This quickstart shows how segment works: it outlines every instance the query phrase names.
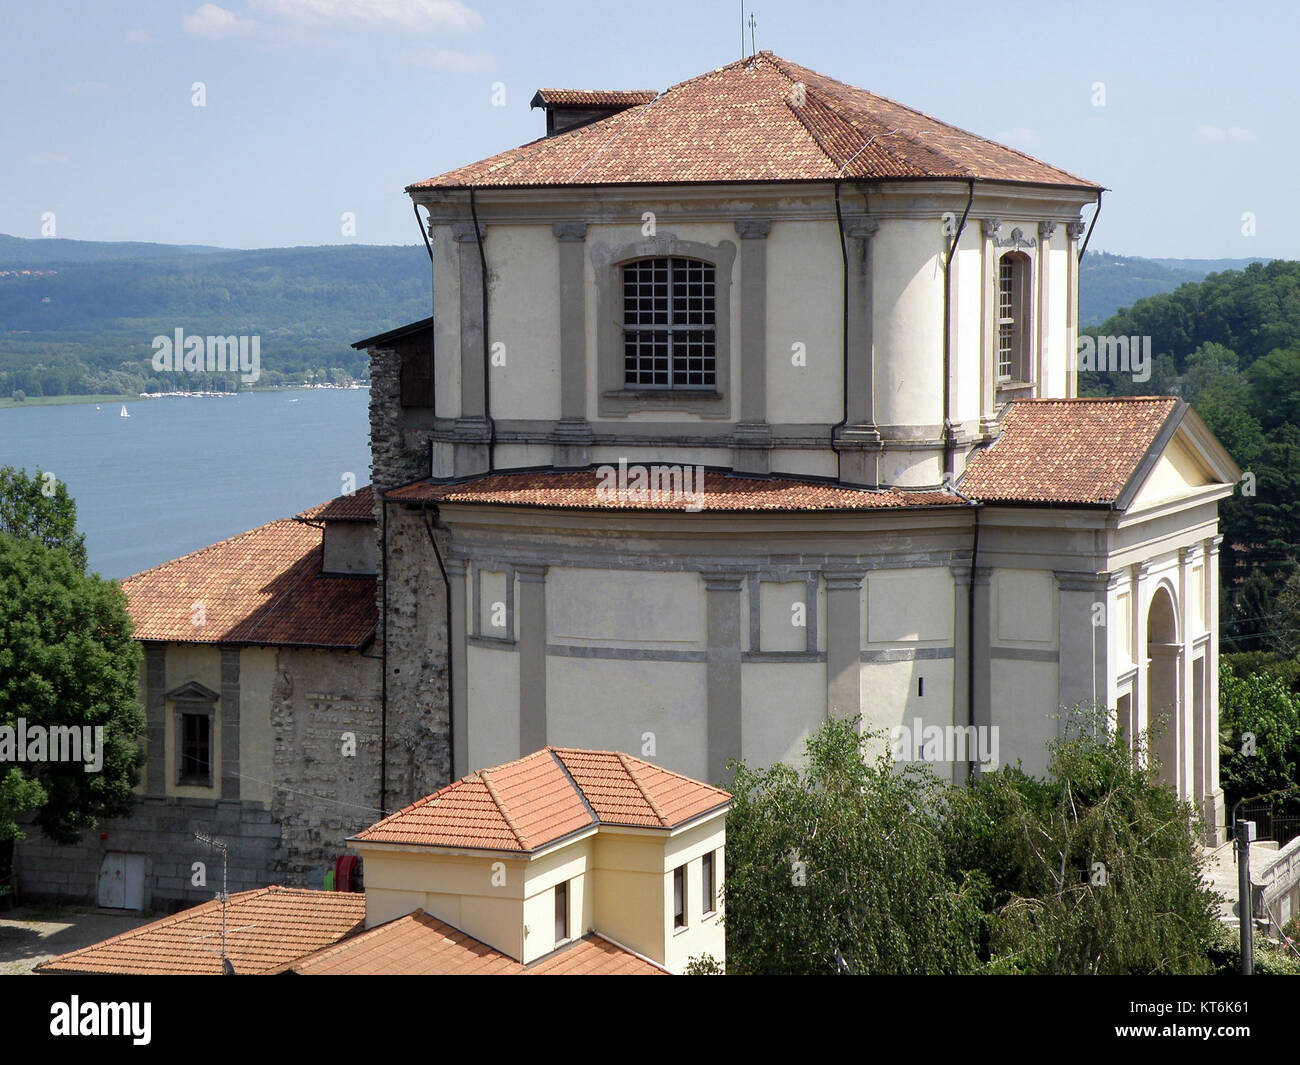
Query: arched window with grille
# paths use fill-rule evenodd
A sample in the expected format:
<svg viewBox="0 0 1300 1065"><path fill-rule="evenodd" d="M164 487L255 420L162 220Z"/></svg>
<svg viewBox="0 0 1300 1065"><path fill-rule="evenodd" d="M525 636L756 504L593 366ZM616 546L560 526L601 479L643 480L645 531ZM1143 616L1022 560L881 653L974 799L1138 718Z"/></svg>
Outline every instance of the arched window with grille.
<svg viewBox="0 0 1300 1065"><path fill-rule="evenodd" d="M1029 353L1029 284L1030 262L1024 254L1010 251L999 258L997 301L997 375L999 383L1027 383L1031 380Z"/></svg>
<svg viewBox="0 0 1300 1065"><path fill-rule="evenodd" d="M716 289L714 264L702 260L676 257L655 257L622 263L624 386L629 389L692 390L715 390L717 386L716 347Z"/></svg>

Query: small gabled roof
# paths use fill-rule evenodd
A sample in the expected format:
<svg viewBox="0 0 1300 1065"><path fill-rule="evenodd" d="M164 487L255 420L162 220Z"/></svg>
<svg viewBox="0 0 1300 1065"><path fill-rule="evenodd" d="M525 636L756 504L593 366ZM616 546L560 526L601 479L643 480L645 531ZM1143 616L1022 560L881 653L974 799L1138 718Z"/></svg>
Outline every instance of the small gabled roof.
<svg viewBox="0 0 1300 1065"><path fill-rule="evenodd" d="M408 186L408 190L473 188L906 179L970 179L1063 187L1094 193L1101 187L1020 152L950 125L887 98L825 76L765 51L668 88L664 93L603 118Z"/></svg>
<svg viewBox="0 0 1300 1065"><path fill-rule="evenodd" d="M732 798L727 792L622 753L548 747L510 763L472 773L400 810L355 836L354 841L530 853L570 835L598 825L672 829L698 816L724 807Z"/></svg>
<svg viewBox="0 0 1300 1065"><path fill-rule="evenodd" d="M376 335L353 342L350 347L360 350L373 346L380 346L425 331L431 332L433 325L433 317L428 317Z"/></svg>
<svg viewBox="0 0 1300 1065"><path fill-rule="evenodd" d="M497 473L449 482L424 480L386 491L385 498L396 502L471 505L500 505L589 510L744 512L859 511L896 508L969 505L964 499L942 490L883 490L847 487L827 481L786 477L748 476L727 471L705 470L695 493L668 490L640 492L634 484L622 489L609 487L609 475L597 469L560 471L548 469Z"/></svg>
<svg viewBox="0 0 1300 1065"><path fill-rule="evenodd" d="M374 522L374 497L371 485L367 485L348 495L342 495L302 511L296 515L296 520L304 522L310 521L321 522Z"/></svg>
<svg viewBox="0 0 1300 1065"><path fill-rule="evenodd" d="M620 108L652 102L658 95L657 90L585 90L554 88L543 88L537 90L530 103L530 109L540 107L573 108Z"/></svg>
<svg viewBox="0 0 1300 1065"><path fill-rule="evenodd" d="M665 975L667 970L593 932L527 965L419 909L412 913L386 923L285 966L285 970L302 975Z"/></svg>
<svg viewBox="0 0 1300 1065"><path fill-rule="evenodd" d="M1173 396L1019 400L1009 403L1002 416L1000 436L970 458L958 488L966 495L982 503L1100 507L1126 510L1180 429L1206 449L1213 477L1207 483L1232 484L1240 473L1187 403Z"/></svg>
<svg viewBox="0 0 1300 1065"><path fill-rule="evenodd" d="M226 952L237 974L265 974L363 930L365 915L365 896L359 893L331 892L273 886L229 895L225 916ZM223 915L220 901L212 900L36 965L34 972L142 975L221 975L222 968L220 952Z"/></svg>

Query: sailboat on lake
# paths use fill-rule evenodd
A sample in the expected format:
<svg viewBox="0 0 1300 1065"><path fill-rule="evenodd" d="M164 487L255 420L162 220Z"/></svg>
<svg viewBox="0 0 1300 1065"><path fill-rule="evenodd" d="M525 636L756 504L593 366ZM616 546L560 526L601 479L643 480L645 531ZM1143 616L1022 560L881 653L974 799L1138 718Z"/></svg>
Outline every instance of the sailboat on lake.
<svg viewBox="0 0 1300 1065"><path fill-rule="evenodd" d="M121 406L120 417L123 418L130 418L131 416L128 412L124 404Z"/></svg>

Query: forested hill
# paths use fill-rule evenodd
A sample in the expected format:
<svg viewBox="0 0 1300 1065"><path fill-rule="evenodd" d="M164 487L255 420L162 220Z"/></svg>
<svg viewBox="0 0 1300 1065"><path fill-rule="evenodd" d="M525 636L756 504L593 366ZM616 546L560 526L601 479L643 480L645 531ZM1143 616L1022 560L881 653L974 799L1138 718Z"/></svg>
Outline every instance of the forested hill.
<svg viewBox="0 0 1300 1065"><path fill-rule="evenodd" d="M1122 308L1131 306L1141 298L1171 292L1184 283L1200 281L1212 273L1230 270L1240 270L1258 259L1187 260L1146 258L1115 255L1100 251L1088 251L1080 265L1080 322L1084 327L1099 325Z"/></svg>
<svg viewBox="0 0 1300 1065"><path fill-rule="evenodd" d="M133 394L147 390L234 388L231 377L188 375L183 383L155 373L150 364L153 338L181 328L186 334L261 336L261 386L365 377L365 355L349 348L353 340L429 315L430 270L425 247L353 245L234 251L207 246L17 238L0 234L0 395ZM1090 250L1081 266L1081 322L1091 326L1145 296L1170 291L1213 270L1244 265L1245 261L1161 260L1130 258Z"/></svg>
<svg viewBox="0 0 1300 1065"><path fill-rule="evenodd" d="M261 386L366 377L366 357L349 346L355 340L429 315L430 267L425 247L350 245L239 251L186 247L159 254L166 246L0 238L0 396L118 393L234 387L232 378L186 374L184 381L155 373L150 363L153 337L182 329L186 335L260 335Z"/></svg>

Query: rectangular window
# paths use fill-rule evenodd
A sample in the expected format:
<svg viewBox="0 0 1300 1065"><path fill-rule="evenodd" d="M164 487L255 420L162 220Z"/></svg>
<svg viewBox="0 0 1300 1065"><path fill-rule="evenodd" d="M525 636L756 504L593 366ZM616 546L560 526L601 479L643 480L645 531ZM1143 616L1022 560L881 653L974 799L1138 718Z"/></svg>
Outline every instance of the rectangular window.
<svg viewBox="0 0 1300 1065"><path fill-rule="evenodd" d="M716 892L714 874L714 852L707 852L702 859L702 912L707 915L715 911L716 907Z"/></svg>
<svg viewBox="0 0 1300 1065"><path fill-rule="evenodd" d="M674 911L674 929L685 928L687 923L686 914L686 866L679 866L673 873Z"/></svg>
<svg viewBox="0 0 1300 1065"><path fill-rule="evenodd" d="M716 389L716 318L715 269L712 263L684 258L655 258L630 262L623 266L623 318L625 386L640 389Z"/></svg>
<svg viewBox="0 0 1300 1065"><path fill-rule="evenodd" d="M998 380L1009 380L1012 376L1015 359L1015 291L1016 273L1014 260L1005 255L1000 261L998 299Z"/></svg>
<svg viewBox="0 0 1300 1065"><path fill-rule="evenodd" d="M555 943L559 944L569 938L569 924L568 881L555 886Z"/></svg>
<svg viewBox="0 0 1300 1065"><path fill-rule="evenodd" d="M210 770L211 755L210 750L210 717L205 714L181 714L182 740L180 776L183 782L194 782L209 783L211 779Z"/></svg>

